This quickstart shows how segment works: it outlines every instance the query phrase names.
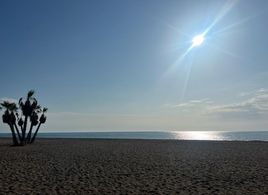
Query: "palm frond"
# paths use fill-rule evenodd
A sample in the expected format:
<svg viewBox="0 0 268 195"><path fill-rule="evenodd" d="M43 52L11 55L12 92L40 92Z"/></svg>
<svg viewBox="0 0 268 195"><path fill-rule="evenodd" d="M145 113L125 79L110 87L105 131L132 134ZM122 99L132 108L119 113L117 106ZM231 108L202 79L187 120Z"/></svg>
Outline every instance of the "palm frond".
<svg viewBox="0 0 268 195"><path fill-rule="evenodd" d="M27 95L27 99L30 100L28 99L32 99L33 94L34 96L35 91L34 90L30 90Z"/></svg>
<svg viewBox="0 0 268 195"><path fill-rule="evenodd" d="M9 107L13 104L9 103L11 102L5 101L1 103L2 107L7 108L5 109L9 109Z"/></svg>
<svg viewBox="0 0 268 195"><path fill-rule="evenodd" d="M15 104L17 103L11 103L9 107L10 112L11 111L15 111L15 113L18 109L17 105Z"/></svg>
<svg viewBox="0 0 268 195"><path fill-rule="evenodd" d="M22 108L23 104L24 105L22 101L23 98L20 98L18 103L20 108Z"/></svg>
<svg viewBox="0 0 268 195"><path fill-rule="evenodd" d="M35 109L35 110L37 113L41 113L42 109L41 105L37 105Z"/></svg>
<svg viewBox="0 0 268 195"><path fill-rule="evenodd" d="M43 108L43 113L47 112L48 108Z"/></svg>

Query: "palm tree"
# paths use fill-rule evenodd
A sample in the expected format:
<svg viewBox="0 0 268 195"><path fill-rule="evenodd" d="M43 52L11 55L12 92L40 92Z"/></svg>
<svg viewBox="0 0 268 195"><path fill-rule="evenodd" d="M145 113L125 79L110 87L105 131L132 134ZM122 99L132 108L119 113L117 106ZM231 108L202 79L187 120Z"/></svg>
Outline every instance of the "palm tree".
<svg viewBox="0 0 268 195"><path fill-rule="evenodd" d="M18 119L18 124L21 128L21 132L23 132L23 125L24 123L21 117ZM22 141L22 140L21 139L21 141Z"/></svg>
<svg viewBox="0 0 268 195"><path fill-rule="evenodd" d="M30 117L31 124L29 132L27 136L27 143L30 143L31 139L31 137L33 126L36 126L38 123L38 118L39 118L37 114L38 113L42 112L41 106L39 105L37 105L35 109L33 111L32 115Z"/></svg>
<svg viewBox="0 0 268 195"><path fill-rule="evenodd" d="M42 114L39 120L39 124L31 141L32 144L34 142L39 129L42 123L43 125L46 121L46 116L43 114L49 109L47 108L43 108L42 113Z"/></svg>
<svg viewBox="0 0 268 195"><path fill-rule="evenodd" d="M33 143L39 130L40 126L46 122L46 116L43 114L49 109L45 108L42 109L40 105L37 105L37 101L33 96L35 92L34 90L30 90L27 95L27 99L23 102L21 97L19 101L19 106L21 110L22 111L20 117L17 111L18 109L16 103L10 103L7 101L0 103L0 110L1 110L6 107L6 110L2 116L2 119L4 123L8 124L10 128L12 133L13 141L14 145L19 145L16 135L16 132L20 140L20 146L24 146L28 143ZM31 124L27 137L26 139L26 136L27 124L28 118L30 118ZM38 124L38 126L32 139L31 138L33 127L37 126ZM42 114L39 120L38 113L41 113L42 111ZM25 117L24 120L22 119L22 115L26 116ZM17 124L20 126L20 130L18 129Z"/></svg>
<svg viewBox="0 0 268 195"><path fill-rule="evenodd" d="M20 141L21 141L21 137L20 133L16 124L16 115L18 119L18 114L17 112L18 108L16 104L17 103L12 103L9 108L9 109L11 113L11 125L15 126L16 131ZM14 113L15 111L15 115Z"/></svg>
<svg viewBox="0 0 268 195"><path fill-rule="evenodd" d="M34 111L32 115L30 117L31 124L29 132L27 136L27 143L30 143L31 139L31 135L33 127L34 125L35 127L38 123L38 118L39 118L37 114L38 113Z"/></svg>
<svg viewBox="0 0 268 195"><path fill-rule="evenodd" d="M4 123L8 124L10 128L12 133L13 141L14 146L15 146L19 145L13 126L12 121L13 123L14 117L16 115L12 114L13 112L10 113L9 110L12 106L14 104L9 103L8 101L4 101L1 105L2 106L1 108L2 110L2 107L6 108L6 110L2 116L3 123Z"/></svg>
<svg viewBox="0 0 268 195"><path fill-rule="evenodd" d="M22 134L21 144L24 145L26 145L25 134L26 134L27 122L28 116L29 118L32 114L34 110L37 106L37 101L33 96L35 92L34 90L30 90L27 95L27 98L24 104L22 101L22 98L20 98L19 103L21 109L23 114L25 117L23 129Z"/></svg>

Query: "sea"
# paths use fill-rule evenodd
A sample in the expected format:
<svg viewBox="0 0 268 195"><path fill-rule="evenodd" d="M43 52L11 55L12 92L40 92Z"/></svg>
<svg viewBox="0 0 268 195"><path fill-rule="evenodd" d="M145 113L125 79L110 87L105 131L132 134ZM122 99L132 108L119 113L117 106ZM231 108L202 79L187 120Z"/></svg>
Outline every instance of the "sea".
<svg viewBox="0 0 268 195"><path fill-rule="evenodd" d="M205 140L226 141L268 141L268 131L243 131L245 132L240 131L232 132L228 131L224 132L214 131L183 131L161 132L155 132L149 131L151 132L75 132L69 133L71 132L65 133L38 133L37 138L80 138L103 139L153 139L176 140ZM11 137L11 133L0 133L0 137Z"/></svg>

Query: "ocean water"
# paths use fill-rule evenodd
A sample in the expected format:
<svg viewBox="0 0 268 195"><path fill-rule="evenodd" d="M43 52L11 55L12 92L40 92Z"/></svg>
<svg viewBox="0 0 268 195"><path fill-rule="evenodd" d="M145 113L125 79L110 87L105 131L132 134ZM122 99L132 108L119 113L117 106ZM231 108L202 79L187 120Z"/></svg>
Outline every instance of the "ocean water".
<svg viewBox="0 0 268 195"><path fill-rule="evenodd" d="M176 132L171 132L88 132L66 133L38 133L37 138L84 138L107 139L161 139L184 140L212 140L225 141L223 140L230 141L236 140L243 141L268 141L268 131L256 131L234 132L228 132L206 131L180 131ZM11 137L11 133L0 133L0 137Z"/></svg>

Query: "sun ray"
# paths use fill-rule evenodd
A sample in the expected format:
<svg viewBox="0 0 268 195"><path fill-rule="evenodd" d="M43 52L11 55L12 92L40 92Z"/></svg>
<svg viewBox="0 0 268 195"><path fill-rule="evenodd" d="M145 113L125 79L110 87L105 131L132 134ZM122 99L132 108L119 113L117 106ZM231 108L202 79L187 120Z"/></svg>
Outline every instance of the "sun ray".
<svg viewBox="0 0 268 195"><path fill-rule="evenodd" d="M177 50L185 45L184 43L184 45L180 45L176 47L175 46L171 47L165 51L168 53L169 52L173 52L177 51ZM188 44L188 43L187 42L187 44Z"/></svg>
<svg viewBox="0 0 268 195"><path fill-rule="evenodd" d="M178 29L167 23L163 22L162 21L163 24L171 29L172 29L181 34L188 37L188 38L192 37L186 33L185 33L182 31Z"/></svg>
<svg viewBox="0 0 268 195"><path fill-rule="evenodd" d="M186 47L184 46L188 44L192 42L191 41L187 41L185 42L184 42L176 44L168 45L159 47L157 48L161 50L162 49L170 49L172 51L178 49L182 47Z"/></svg>
<svg viewBox="0 0 268 195"><path fill-rule="evenodd" d="M218 15L214 21L206 30L203 34L202 34L198 36L204 37L209 30L224 16L229 12L232 7L240 0L235 0L233 1L227 1ZM168 70L167 73L169 72L175 68L177 64L179 64L184 58L192 49L196 44L194 44L196 43L192 44L182 56L175 61ZM166 23L162 22L165 25L174 30L175 30L181 34L182 34L190 38L191 37L187 34ZM222 50L224 52L230 55L237 57L236 55L232 54L229 52ZM222 49L218 48L216 48L220 50Z"/></svg>
<svg viewBox="0 0 268 195"><path fill-rule="evenodd" d="M182 92L180 103L182 103L184 98L185 93L187 86L190 74L193 61L193 57L190 63L190 64L186 77Z"/></svg>
<svg viewBox="0 0 268 195"><path fill-rule="evenodd" d="M227 1L223 7L221 11L218 15L214 21L206 30L203 34L204 37L210 29L223 17L228 13L231 9L239 0L234 0L232 1Z"/></svg>
<svg viewBox="0 0 268 195"><path fill-rule="evenodd" d="M231 56L239 59L244 60L244 59L237 55L232 53L220 48L215 46L211 44L205 43L208 45L222 52Z"/></svg>
<svg viewBox="0 0 268 195"><path fill-rule="evenodd" d="M208 38L211 36L206 36L206 35L213 27L213 26L221 20L236 4L239 0L228 0L224 5L215 19L211 25L201 34L197 36L192 39L192 45L171 65L165 73L164 76L168 75L172 72L175 72L175 69L179 67L182 62L187 54L196 46L200 45L203 41L203 40ZM189 68L187 73L182 92L180 102L183 102L183 100L189 79L191 70L193 63L193 57L192 57L190 62L188 61L189 66L187 67ZM207 43L205 44L209 45L222 52L237 58L241 59L242 58L237 55L232 53ZM166 23L163 22L164 25L189 38L193 38L187 34ZM248 19L239 22L223 29L213 34L215 35L220 32L224 31L248 20L252 18L246 18Z"/></svg>
<svg viewBox="0 0 268 195"><path fill-rule="evenodd" d="M171 73L169 72L173 72L176 67L178 67L181 62L182 60L183 62L184 57L189 53L194 46L193 44L191 47L189 47L187 51L179 58L174 62L166 72L165 75Z"/></svg>
<svg viewBox="0 0 268 195"><path fill-rule="evenodd" d="M227 30L243 23L256 17L260 15L260 13L256 14L255 14L249 17L237 22L233 24L218 31L212 33L212 35L215 35L219 33Z"/></svg>

